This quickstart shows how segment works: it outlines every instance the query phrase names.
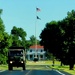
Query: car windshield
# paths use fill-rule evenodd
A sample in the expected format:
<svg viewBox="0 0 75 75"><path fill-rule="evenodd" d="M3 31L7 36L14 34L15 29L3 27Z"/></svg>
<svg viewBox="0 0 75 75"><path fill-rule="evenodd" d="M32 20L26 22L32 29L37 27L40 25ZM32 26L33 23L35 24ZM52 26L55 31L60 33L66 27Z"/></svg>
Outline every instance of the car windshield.
<svg viewBox="0 0 75 75"><path fill-rule="evenodd" d="M10 51L10 56L23 56L23 51Z"/></svg>

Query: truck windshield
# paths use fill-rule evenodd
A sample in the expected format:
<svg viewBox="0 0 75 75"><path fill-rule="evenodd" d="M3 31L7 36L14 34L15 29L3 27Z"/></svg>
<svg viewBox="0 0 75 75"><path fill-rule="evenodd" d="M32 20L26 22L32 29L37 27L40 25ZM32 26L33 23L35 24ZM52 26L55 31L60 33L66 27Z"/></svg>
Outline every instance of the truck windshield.
<svg viewBox="0 0 75 75"><path fill-rule="evenodd" d="M23 51L10 51L9 55L12 56L23 56Z"/></svg>

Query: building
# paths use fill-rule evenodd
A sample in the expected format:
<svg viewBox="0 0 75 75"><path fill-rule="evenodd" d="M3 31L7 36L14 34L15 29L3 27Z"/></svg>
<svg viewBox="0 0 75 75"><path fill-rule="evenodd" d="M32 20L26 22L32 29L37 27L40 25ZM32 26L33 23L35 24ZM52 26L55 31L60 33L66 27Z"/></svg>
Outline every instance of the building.
<svg viewBox="0 0 75 75"><path fill-rule="evenodd" d="M27 50L27 59L30 60L34 60L35 56L36 58L37 56L38 60L45 60L45 53L47 52L44 51L44 47L39 45L32 45L34 46L30 46L29 50ZM36 50L36 48L37 48L37 49Z"/></svg>

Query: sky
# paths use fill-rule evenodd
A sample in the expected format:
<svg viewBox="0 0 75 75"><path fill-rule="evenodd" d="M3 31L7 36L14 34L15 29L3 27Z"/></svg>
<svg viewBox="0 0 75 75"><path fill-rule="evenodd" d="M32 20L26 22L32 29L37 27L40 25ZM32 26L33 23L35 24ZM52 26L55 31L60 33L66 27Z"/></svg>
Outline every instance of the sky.
<svg viewBox="0 0 75 75"><path fill-rule="evenodd" d="M32 35L36 36L38 40L39 39L40 41L40 38L39 37L42 31L45 27L46 23L50 22L54 20L56 21L61 20L67 16L67 13L68 11L71 12L71 10L75 10L75 0L0 0L0 9L3 9L3 13L2 13L1 17L4 23L5 27L5 31L10 34L13 27L14 26L18 27L19 28L23 28L24 30L27 34L26 39L29 40ZM39 7L41 11L37 12L36 11L36 6L38 9ZM41 20L36 18L37 15L40 19L41 17Z"/></svg>

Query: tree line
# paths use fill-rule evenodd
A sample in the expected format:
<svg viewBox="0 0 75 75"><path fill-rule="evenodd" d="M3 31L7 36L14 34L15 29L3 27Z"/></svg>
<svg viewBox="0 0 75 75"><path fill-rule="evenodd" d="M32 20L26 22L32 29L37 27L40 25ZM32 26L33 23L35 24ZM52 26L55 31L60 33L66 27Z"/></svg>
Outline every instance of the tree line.
<svg viewBox="0 0 75 75"><path fill-rule="evenodd" d="M75 12L73 9L71 12L67 12L67 16L63 19L58 21L55 21L55 20L48 23L46 23L46 25L44 29L42 31L40 35L40 40L41 38L40 44L43 45L45 50L53 54L53 56L54 56L61 61L61 63L65 65L69 65L70 66L70 70L73 70L74 69L75 59Z"/></svg>

